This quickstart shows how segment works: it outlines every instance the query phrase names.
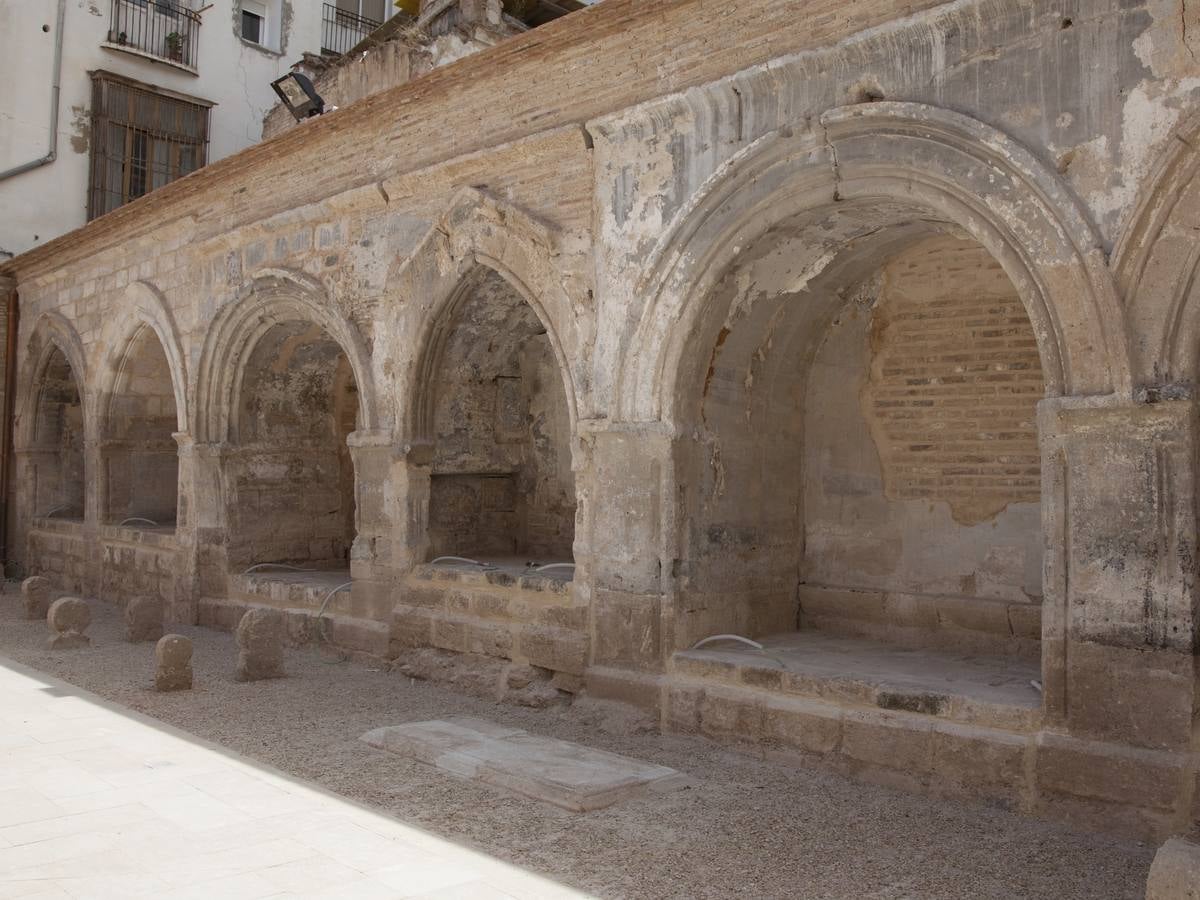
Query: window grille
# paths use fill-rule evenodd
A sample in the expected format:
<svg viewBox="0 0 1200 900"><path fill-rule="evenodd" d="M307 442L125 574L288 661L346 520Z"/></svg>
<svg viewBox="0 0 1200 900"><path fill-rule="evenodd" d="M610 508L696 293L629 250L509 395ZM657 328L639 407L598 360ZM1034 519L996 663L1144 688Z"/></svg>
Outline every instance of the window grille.
<svg viewBox="0 0 1200 900"><path fill-rule="evenodd" d="M93 79L91 150L91 181L89 199L89 221L197 169L205 164L208 139L209 104L176 98L104 72L94 72Z"/></svg>

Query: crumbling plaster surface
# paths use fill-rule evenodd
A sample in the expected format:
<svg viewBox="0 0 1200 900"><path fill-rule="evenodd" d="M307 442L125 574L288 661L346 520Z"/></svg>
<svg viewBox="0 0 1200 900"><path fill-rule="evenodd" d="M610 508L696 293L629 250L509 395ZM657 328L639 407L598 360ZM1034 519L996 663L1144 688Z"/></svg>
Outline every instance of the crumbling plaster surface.
<svg viewBox="0 0 1200 900"><path fill-rule="evenodd" d="M37 523L19 471L13 524L19 561L86 592L113 581L100 563L124 540L101 529L96 445L128 335L150 323L170 363L179 417L179 527L142 558L171 571L173 617L195 619L198 607L229 592L238 407L257 346L281 322L319 329L344 356L359 398L354 431L343 440L354 471L353 606L400 645L423 641L539 658L548 670L616 685L649 706L662 702L674 652L717 630L763 634L797 627L804 573L832 571L809 467L824 458L812 411L840 399L845 438L861 411L862 382L812 365L840 315L857 306L863 317L836 362L869 371L867 325L886 264L931 238L969 243L1019 300L1045 385L1036 415L1040 503L1030 496L1030 472L1013 498L965 516L937 496L900 518L915 555L899 569L840 586L901 593L906 601L882 603L882 627L913 627L917 596L947 601L961 622L999 608L1000 628L1015 633L1014 606L1037 607L1019 637L1042 652L1045 725L1115 767L1125 751L1155 755L1182 785L1194 767L1196 609L1194 515L1196 333L1194 223L1198 215L1191 12L1177 4L958 2L921 9L860 2L809 22L784 0L754 0L734 19L717 0L676 0L651 10L630 0L606 3L318 120L100 220L80 235L10 264L22 296L16 443L28 466L35 397L49 347L60 348L80 383L87 488L83 522ZM439 445L439 373L463 287L482 277L519 301L521 327L543 342L531 369L563 386L547 457L573 483L575 576L561 622L508 631L511 583L501 602L411 583L429 557L432 481L450 457ZM662 29L727 41L740 50L725 57L691 40L661 41ZM550 98L535 75L561 75L568 53L581 74ZM860 429L854 465L866 472L879 437ZM635 71L594 62L631 56L626 41L647 57ZM1178 788L1162 821L1181 814L1195 787ZM880 569L879 553L865 548L853 566ZM844 536L861 538L863 518L847 515Z"/></svg>

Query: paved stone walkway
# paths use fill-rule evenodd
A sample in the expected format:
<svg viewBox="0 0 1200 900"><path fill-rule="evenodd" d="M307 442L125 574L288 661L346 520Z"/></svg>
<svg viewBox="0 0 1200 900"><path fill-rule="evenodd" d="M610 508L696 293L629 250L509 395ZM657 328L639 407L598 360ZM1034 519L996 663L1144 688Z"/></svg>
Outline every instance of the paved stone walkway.
<svg viewBox="0 0 1200 900"><path fill-rule="evenodd" d="M469 850L288 777L0 656L0 898L128 898L141 896L235 900L239 898L570 898L584 895Z"/></svg>

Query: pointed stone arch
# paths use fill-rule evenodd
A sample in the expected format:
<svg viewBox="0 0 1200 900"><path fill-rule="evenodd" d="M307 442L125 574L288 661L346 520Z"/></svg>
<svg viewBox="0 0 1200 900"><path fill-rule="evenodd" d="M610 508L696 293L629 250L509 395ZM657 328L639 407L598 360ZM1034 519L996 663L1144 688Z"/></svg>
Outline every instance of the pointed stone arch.
<svg viewBox="0 0 1200 900"><path fill-rule="evenodd" d="M1200 263L1200 179L1200 109L1185 117L1176 127L1140 195L1140 200L1113 251L1114 271L1125 302L1135 380L1141 385L1194 384L1200 377L1200 285L1196 284Z"/></svg>
<svg viewBox="0 0 1200 900"><path fill-rule="evenodd" d="M372 433L379 429L380 411L367 344L356 325L336 311L322 282L301 272L283 269L265 269L248 281L234 300L221 309L208 329L197 370L194 434L197 443L221 443L229 441L236 426L232 412L241 387L246 362L260 338L278 322L290 319L309 322L321 328L345 353L359 392L362 429Z"/></svg>
<svg viewBox="0 0 1200 900"><path fill-rule="evenodd" d="M99 383L98 388L100 429L109 415L112 396L129 361L130 352L145 328L153 332L168 362L177 413L177 431L186 432L190 425L187 362L180 335L172 314L159 290L147 282L138 281L130 284L125 290L119 304L120 314L110 318L103 329L98 350L103 356L98 362Z"/></svg>
<svg viewBox="0 0 1200 900"><path fill-rule="evenodd" d="M499 274L535 312L545 329L560 370L566 392L572 428L577 420L576 382L567 348L573 345L576 329L573 304L554 259L559 254L555 231L512 206L469 187L460 192L410 256L404 260L390 280L388 294L396 299L390 319L391 333L397 337L392 365L395 375L396 420L404 442L421 443L428 441L433 399L426 387L446 339L446 324L464 295L463 287L473 272L483 268Z"/></svg>
<svg viewBox="0 0 1200 900"><path fill-rule="evenodd" d="M877 204L891 217L879 226L910 221L937 222L969 234L1000 263L1019 292L1035 330L1049 395L1128 394L1131 384L1127 344L1119 302L1098 236L1067 188L1030 153L998 130L961 114L921 104L880 102L833 109L821 116L817 127L803 132L777 131L757 140L721 167L674 219L652 255L637 292L648 304L636 323L623 335L614 408L618 421L670 420L684 388L678 376L698 321L714 312L707 308L711 290L743 251L773 228L819 210L836 210L842 203Z"/></svg>
<svg viewBox="0 0 1200 900"><path fill-rule="evenodd" d="M15 406L18 418L14 430L14 441L18 449L30 446L33 442L40 380L54 353L59 351L66 358L77 384L84 411L85 435L92 438L95 424L91 414L92 400L87 389L90 372L83 343L71 323L62 315L56 312L42 313L35 322L26 345L27 370L31 376L22 382L19 396Z"/></svg>
<svg viewBox="0 0 1200 900"><path fill-rule="evenodd" d="M85 447L95 439L94 397L88 389L89 369L83 343L69 321L58 312L46 312L35 321L26 346L26 377L22 380L16 406L17 414L14 431L14 448L18 456L17 495L23 521L65 510L75 514L71 518L87 518L89 514L88 470L91 464ZM61 387L65 373L58 370L53 376L60 385L60 397L45 408L47 425L54 428L54 439L46 442L41 431L48 374L64 360L69 371L70 389L64 394ZM69 410L78 403L78 430L72 439Z"/></svg>

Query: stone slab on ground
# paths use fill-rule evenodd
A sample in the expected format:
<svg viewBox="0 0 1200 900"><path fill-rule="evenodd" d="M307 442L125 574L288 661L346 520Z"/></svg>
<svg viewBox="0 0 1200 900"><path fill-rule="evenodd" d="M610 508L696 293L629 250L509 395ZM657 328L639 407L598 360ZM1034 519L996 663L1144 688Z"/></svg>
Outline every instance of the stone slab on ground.
<svg viewBox="0 0 1200 900"><path fill-rule="evenodd" d="M472 717L457 717L379 728L364 734L361 739L371 746L425 762L451 774L503 788L577 812L604 808L635 796L674 791L687 786L687 777L676 770L561 740L539 736Z"/></svg>

